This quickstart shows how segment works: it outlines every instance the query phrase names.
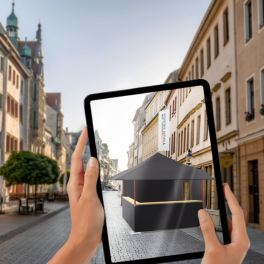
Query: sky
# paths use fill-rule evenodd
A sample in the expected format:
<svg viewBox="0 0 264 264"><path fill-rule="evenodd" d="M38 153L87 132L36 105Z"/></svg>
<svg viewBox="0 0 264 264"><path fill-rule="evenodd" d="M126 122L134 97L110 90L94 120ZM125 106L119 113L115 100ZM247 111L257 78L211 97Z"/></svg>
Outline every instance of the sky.
<svg viewBox="0 0 264 264"><path fill-rule="evenodd" d="M45 92L60 92L62 96L62 109L64 116L64 128L68 127L70 131L75 131L85 124L85 119L83 105L84 98L89 94L161 84L164 83L170 72L180 67L195 34L210 3L210 0L103 0L15 0L15 13L19 20L19 36L21 40L34 40L39 19L42 25L42 32ZM12 0L1 0L0 21L6 27L6 20L12 9ZM113 105L109 107L119 107ZM137 104L141 105L141 101Z"/></svg>

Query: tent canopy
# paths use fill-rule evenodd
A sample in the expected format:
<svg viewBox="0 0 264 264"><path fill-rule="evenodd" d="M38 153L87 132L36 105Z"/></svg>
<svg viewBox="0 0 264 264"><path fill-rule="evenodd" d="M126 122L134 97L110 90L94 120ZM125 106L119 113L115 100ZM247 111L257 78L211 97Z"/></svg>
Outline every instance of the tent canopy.
<svg viewBox="0 0 264 264"><path fill-rule="evenodd" d="M213 178L203 170L188 166L171 159L159 153L157 153L145 161L136 166L115 175L109 178L109 180L213 180Z"/></svg>

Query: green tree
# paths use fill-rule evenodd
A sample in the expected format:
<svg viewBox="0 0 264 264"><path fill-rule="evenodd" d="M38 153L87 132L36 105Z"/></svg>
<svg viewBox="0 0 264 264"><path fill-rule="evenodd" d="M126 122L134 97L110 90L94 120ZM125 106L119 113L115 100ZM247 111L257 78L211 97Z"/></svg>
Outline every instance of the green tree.
<svg viewBox="0 0 264 264"><path fill-rule="evenodd" d="M18 184L22 184L24 183L30 185L35 185L35 210L36 208L36 188L38 184L50 184L56 182L58 178L59 173L59 169L56 160L55 162L49 158L44 155L40 154L35 154L29 151L21 151L17 152L11 152L10 156L4 165L0 169L0 173L3 177L8 183L8 186ZM27 206L28 204L28 198L27 200ZM28 205L27 208L28 211Z"/></svg>
<svg viewBox="0 0 264 264"><path fill-rule="evenodd" d="M63 186L64 182L64 173L62 174L61 175L59 179L59 180L61 187ZM70 169L68 170L66 170L67 177L66 181L66 185L67 185L70 177Z"/></svg>

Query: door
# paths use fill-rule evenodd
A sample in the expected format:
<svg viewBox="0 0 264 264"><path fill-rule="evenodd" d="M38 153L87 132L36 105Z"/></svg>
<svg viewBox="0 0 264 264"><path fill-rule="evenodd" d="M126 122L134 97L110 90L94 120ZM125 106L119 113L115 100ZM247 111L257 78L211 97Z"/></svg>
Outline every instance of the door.
<svg viewBox="0 0 264 264"><path fill-rule="evenodd" d="M258 172L258 161L257 160L249 162L249 221L250 223L259 224L259 199Z"/></svg>

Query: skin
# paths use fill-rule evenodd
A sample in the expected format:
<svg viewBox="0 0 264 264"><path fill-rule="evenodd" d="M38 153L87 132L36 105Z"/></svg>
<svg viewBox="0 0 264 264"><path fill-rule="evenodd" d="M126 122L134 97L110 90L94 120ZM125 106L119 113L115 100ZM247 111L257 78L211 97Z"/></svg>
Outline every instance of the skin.
<svg viewBox="0 0 264 264"><path fill-rule="evenodd" d="M104 212L96 190L96 186L99 170L98 162L95 158L91 157L87 166L86 172L84 172L82 159L86 143L88 139L87 128L84 127L71 160L71 174L67 189L69 195L72 224L72 228L70 236L68 240L65 244L50 261L49 264L87 264L95 253L101 243L102 230L104 219ZM232 213L233 223L228 219L229 229L231 236L231 244L227 245L222 245L217 239L213 223L208 213L204 210L199 210L198 215L201 228L205 242L205 253L201 264L207 264L212 263L217 264L228 263L237 264L242 263L250 245L245 226L243 212L227 184L224 184L224 189L225 195Z"/></svg>

